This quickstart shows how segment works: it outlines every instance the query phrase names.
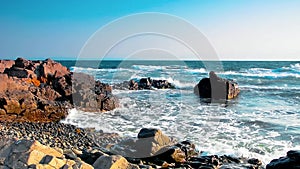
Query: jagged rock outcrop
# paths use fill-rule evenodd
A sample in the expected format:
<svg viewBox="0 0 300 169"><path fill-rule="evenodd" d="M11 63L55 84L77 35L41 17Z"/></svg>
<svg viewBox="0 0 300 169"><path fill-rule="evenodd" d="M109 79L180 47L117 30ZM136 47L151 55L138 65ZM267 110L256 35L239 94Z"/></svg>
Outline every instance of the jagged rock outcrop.
<svg viewBox="0 0 300 169"><path fill-rule="evenodd" d="M239 86L238 85L235 81L221 78L219 77L213 72L213 71L209 73L209 78L205 78L201 79L199 83L194 87L194 93L202 98L208 98L216 100L221 100L232 99L236 97L240 92Z"/></svg>
<svg viewBox="0 0 300 169"><path fill-rule="evenodd" d="M30 61L23 58L19 58L14 61L0 61L0 121L33 121L37 122L58 121L66 116L69 108L76 107L85 111L99 112L112 110L118 106L118 99L112 94L112 90L110 86L94 80L93 76L81 73L72 73L64 66L50 59L46 59L45 61Z"/></svg>

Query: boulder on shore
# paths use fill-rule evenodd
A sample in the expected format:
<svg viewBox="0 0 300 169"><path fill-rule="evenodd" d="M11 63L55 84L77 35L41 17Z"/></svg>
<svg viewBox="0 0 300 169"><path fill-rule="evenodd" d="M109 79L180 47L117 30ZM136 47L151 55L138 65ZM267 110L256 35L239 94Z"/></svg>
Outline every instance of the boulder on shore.
<svg viewBox="0 0 300 169"><path fill-rule="evenodd" d="M118 106L118 100L112 93L112 88L108 85L95 80L93 76L81 73L73 73L66 67L50 59L47 59L43 61L32 61L22 58L18 58L14 61L0 60L0 121L28 121L41 122L58 121L66 117L68 113L68 109L75 107L87 111L99 112L112 110Z"/></svg>
<svg viewBox="0 0 300 169"><path fill-rule="evenodd" d="M201 79L199 83L194 87L194 93L202 98L208 98L218 100L224 100L236 98L240 91L238 84L235 81L221 78L216 75L215 72L211 71L209 74L209 78L205 78Z"/></svg>

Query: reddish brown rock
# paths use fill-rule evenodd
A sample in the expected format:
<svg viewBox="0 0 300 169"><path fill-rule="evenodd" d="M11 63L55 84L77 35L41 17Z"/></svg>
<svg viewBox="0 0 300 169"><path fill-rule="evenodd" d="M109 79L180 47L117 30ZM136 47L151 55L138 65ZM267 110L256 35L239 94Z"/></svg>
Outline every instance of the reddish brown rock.
<svg viewBox="0 0 300 169"><path fill-rule="evenodd" d="M72 73L64 66L50 59L43 61L30 61L23 58L19 58L14 61L0 61L0 68L5 69L0 75L0 121L4 121L8 120L12 121L37 121L41 122L58 121L66 117L68 113L68 108L76 107L86 111L100 112L112 110L118 106L118 100L112 93L112 88L108 85L94 80L93 76L81 73Z"/></svg>
<svg viewBox="0 0 300 169"><path fill-rule="evenodd" d="M0 92L3 92L7 90L8 78L7 74L0 74Z"/></svg>
<svg viewBox="0 0 300 169"><path fill-rule="evenodd" d="M0 60L0 73L3 73L6 68L8 68L12 67L13 64L14 66L15 62L16 61L10 60Z"/></svg>
<svg viewBox="0 0 300 169"><path fill-rule="evenodd" d="M55 78L64 76L71 73L70 72L67 68L68 67L65 67L59 63L56 62L50 59L48 59L44 61L41 65L41 72L40 76L45 77L46 77L46 78L50 76Z"/></svg>

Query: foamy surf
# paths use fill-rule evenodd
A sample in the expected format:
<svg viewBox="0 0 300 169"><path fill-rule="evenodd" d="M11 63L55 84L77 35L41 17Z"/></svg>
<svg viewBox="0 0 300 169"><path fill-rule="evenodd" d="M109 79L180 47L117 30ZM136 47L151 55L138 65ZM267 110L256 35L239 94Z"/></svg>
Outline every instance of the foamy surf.
<svg viewBox="0 0 300 169"><path fill-rule="evenodd" d="M63 121L82 127L94 127L98 130L102 130L106 132L116 132L124 136L135 137L141 128L146 127L160 128L163 132L180 140L188 139L195 143L199 149L208 154L229 154L239 156L260 158L266 165L273 159L285 155L288 150L300 149L300 128L299 124L300 114L300 90L299 85L300 69L300 63L294 62L224 62L224 70L216 73L223 78L235 79L239 84L241 92L237 99L228 102L228 106L203 104L194 94L192 89L201 79L209 75L205 67L196 62L188 62L184 66L181 61L177 66L174 62L155 62L140 64L128 61L124 64L112 62L113 68L109 67L97 69L83 68L76 68L71 71L88 73L100 80L112 84L129 80L133 78L145 78L162 79L167 80L175 85L177 89L167 90L142 90L138 91L124 90L113 90L114 94L120 99L121 107L113 111L104 113L92 113L82 112L75 109L70 110L70 115Z"/></svg>

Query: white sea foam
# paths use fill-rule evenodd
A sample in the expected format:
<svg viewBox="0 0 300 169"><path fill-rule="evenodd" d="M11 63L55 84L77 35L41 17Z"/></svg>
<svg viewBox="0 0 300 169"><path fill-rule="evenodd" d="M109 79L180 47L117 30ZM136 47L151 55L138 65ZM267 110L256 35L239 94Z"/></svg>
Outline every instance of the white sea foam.
<svg viewBox="0 0 300 169"><path fill-rule="evenodd" d="M293 77L300 78L300 74L299 73L287 72L274 72L270 69L266 69L256 68L258 69L253 69L246 72L230 71L221 72L217 72L218 75L231 75L235 76L252 77L259 77L264 78L262 77L278 78L289 77Z"/></svg>
<svg viewBox="0 0 300 169"><path fill-rule="evenodd" d="M292 68L298 70L300 70L300 63L297 63L289 66Z"/></svg>

